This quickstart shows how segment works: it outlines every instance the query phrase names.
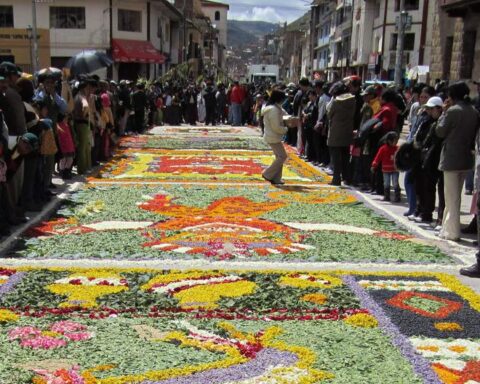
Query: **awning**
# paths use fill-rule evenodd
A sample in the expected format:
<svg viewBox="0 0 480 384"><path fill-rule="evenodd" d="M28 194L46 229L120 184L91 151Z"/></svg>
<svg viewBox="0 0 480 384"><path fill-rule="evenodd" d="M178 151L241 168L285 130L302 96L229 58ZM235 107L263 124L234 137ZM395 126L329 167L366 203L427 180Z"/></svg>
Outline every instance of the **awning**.
<svg viewBox="0 0 480 384"><path fill-rule="evenodd" d="M125 62L148 63L153 63L162 64L166 61L166 57L152 45L151 41L128 40L124 39L112 39L113 58L115 62Z"/></svg>

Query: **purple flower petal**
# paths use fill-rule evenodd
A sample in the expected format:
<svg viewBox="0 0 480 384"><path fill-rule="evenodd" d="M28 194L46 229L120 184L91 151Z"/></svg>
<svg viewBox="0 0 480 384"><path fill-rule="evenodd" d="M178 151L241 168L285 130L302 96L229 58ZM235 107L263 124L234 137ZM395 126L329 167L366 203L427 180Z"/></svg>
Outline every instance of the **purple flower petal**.
<svg viewBox="0 0 480 384"><path fill-rule="evenodd" d="M392 323L383 310L356 281L353 276L343 276L343 280L348 287L352 290L359 299L363 307L369 310L378 321L379 325L383 330L391 339L393 345L399 349L402 354L411 364L415 373L419 376L423 378L425 383L430 384L442 384L441 381L432 369L429 361L417 353L407 337L402 334L396 326Z"/></svg>
<svg viewBox="0 0 480 384"><path fill-rule="evenodd" d="M6 283L0 286L0 298L10 292L23 278L26 274L25 272L19 272L17 273L16 273L11 276L10 277Z"/></svg>
<svg viewBox="0 0 480 384"><path fill-rule="evenodd" d="M266 348L257 353L256 357L246 363L234 365L227 368L217 369L201 372L190 375L158 381L145 381L140 384L220 384L228 382L233 382L253 378L262 375L267 371L269 367L276 366L292 366L297 363L298 357L293 353L270 348Z"/></svg>

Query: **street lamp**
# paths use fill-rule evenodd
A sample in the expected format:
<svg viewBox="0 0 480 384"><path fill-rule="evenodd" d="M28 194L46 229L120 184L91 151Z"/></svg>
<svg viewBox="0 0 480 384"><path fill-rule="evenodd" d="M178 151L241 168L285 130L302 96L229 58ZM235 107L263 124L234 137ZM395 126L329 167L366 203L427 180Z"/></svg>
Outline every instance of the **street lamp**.
<svg viewBox="0 0 480 384"><path fill-rule="evenodd" d="M31 68L33 72L35 66L34 61L34 56L32 40L33 40L33 29L31 25L28 25L26 29L27 33L27 36L29 40L29 44L30 58Z"/></svg>
<svg viewBox="0 0 480 384"><path fill-rule="evenodd" d="M37 24L37 20L36 3L39 2L43 2L39 0L32 0L32 28L33 56L32 65L33 69L33 73L37 72L39 68L38 53L38 45ZM50 3L50 0L45 1Z"/></svg>

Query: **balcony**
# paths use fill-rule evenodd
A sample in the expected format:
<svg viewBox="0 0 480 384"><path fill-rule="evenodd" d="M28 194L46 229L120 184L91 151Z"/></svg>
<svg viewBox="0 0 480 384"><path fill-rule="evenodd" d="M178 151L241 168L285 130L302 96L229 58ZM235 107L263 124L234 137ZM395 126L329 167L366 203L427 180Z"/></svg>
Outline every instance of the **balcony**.
<svg viewBox="0 0 480 384"><path fill-rule="evenodd" d="M480 13L480 1L476 0L439 0L440 6L447 12L450 17L465 17L469 12L476 13Z"/></svg>

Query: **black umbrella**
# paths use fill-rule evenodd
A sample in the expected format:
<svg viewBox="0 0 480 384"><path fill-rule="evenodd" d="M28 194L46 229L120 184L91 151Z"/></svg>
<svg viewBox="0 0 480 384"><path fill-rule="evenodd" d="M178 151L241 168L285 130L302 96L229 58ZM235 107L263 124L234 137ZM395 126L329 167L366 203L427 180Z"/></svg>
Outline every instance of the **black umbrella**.
<svg viewBox="0 0 480 384"><path fill-rule="evenodd" d="M71 71L73 75L83 74L92 72L101 68L107 67L113 64L113 60L109 56L102 52L90 50L91 51L83 51L69 59L66 65Z"/></svg>
<svg viewBox="0 0 480 384"><path fill-rule="evenodd" d="M44 68L37 72L36 75L38 79L39 82L43 82L45 79L50 77L55 79L56 80L61 80L62 76L62 72L60 69L53 67L47 67L49 68Z"/></svg>

